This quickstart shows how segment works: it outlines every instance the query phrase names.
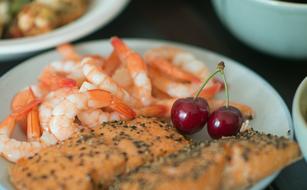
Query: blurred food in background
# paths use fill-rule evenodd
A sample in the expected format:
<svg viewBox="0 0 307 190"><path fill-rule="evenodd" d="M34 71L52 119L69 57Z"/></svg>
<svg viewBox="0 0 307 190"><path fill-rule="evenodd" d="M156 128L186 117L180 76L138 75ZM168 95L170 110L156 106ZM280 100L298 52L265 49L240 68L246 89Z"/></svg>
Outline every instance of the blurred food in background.
<svg viewBox="0 0 307 190"><path fill-rule="evenodd" d="M29 36L33 36L45 33L67 24L77 19L83 15L86 11L91 0L0 0L0 38L17 38Z"/></svg>

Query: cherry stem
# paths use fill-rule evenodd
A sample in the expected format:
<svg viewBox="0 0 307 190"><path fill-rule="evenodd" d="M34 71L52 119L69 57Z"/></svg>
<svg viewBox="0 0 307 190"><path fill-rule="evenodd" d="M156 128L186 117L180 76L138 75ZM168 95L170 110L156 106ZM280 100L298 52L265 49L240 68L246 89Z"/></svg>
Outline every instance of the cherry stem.
<svg viewBox="0 0 307 190"><path fill-rule="evenodd" d="M206 80L201 86L197 92L194 98L194 100L197 98L206 85L210 80L211 79L218 73L220 73L222 77L224 83L225 89L226 103L226 107L230 106L229 105L229 97L228 86L226 80L225 74L224 71L225 65L223 61L221 61L217 66L217 70L209 76Z"/></svg>
<svg viewBox="0 0 307 190"><path fill-rule="evenodd" d="M224 74L224 69L223 69L219 71L221 72L220 73L224 82L225 90L226 102L226 106L228 109L229 105L229 97L228 86L226 81L225 72Z"/></svg>
<svg viewBox="0 0 307 190"><path fill-rule="evenodd" d="M218 73L221 71L218 67L217 70L209 76L206 80L201 86L197 92L194 98L194 100L197 98L203 89L210 80L212 78Z"/></svg>

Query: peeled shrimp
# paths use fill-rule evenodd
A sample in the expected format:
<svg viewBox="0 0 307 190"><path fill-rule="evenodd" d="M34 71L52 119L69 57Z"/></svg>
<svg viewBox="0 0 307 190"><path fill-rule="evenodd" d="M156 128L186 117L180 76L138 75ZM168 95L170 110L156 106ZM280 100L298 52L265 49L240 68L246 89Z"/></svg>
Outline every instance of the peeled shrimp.
<svg viewBox="0 0 307 190"><path fill-rule="evenodd" d="M120 65L116 71L115 69L114 75L113 73L112 78L115 82L128 91L131 91L133 88L133 82L129 72L127 68L123 65Z"/></svg>
<svg viewBox="0 0 307 190"><path fill-rule="evenodd" d="M161 91L166 93L167 94L172 97L179 98L192 96L197 90L199 87L199 85L192 85L188 83L181 83L170 79L165 76L163 76L161 72L160 72L156 69L150 67L149 69L150 71L150 78L151 76L153 86L154 86Z"/></svg>
<svg viewBox="0 0 307 190"><path fill-rule="evenodd" d="M52 115L52 112L55 107L64 100L66 96L70 95L71 94L76 93L79 91L75 88L62 88L48 93L44 99L44 100L40 106L39 107L39 111L40 125L44 131L49 131L49 123L51 119Z"/></svg>
<svg viewBox="0 0 307 190"><path fill-rule="evenodd" d="M162 47L158 48L155 48L148 51L144 54L144 58L145 62L159 69L163 72L167 72L172 76L179 79L197 82L201 82L199 80L195 79L196 76L202 80L206 79L208 77L209 71L209 70L204 63L197 59L196 59L194 55L190 53L177 48L171 47ZM179 68L186 72L187 75L179 75L181 74L176 75L178 68ZM155 63L156 61L160 61L164 59L165 65ZM172 64L174 68L169 68L167 67L172 67L170 63ZM169 69L174 72L169 73Z"/></svg>
<svg viewBox="0 0 307 190"><path fill-rule="evenodd" d="M36 98L43 98L48 92L48 91L38 84L32 84L34 85L30 85L29 88L31 88L31 89L33 93Z"/></svg>
<svg viewBox="0 0 307 190"><path fill-rule="evenodd" d="M21 158L26 157L32 156L36 153L42 148L51 145L58 143L56 139L50 132L44 131L40 135L41 131L39 124L39 118L38 114L37 107L34 107L29 113L27 119L28 127L27 125L28 132L27 130L28 141L20 141L12 138L11 136L16 124L16 114L12 114L5 119L0 125L0 154L10 161L15 162Z"/></svg>
<svg viewBox="0 0 307 190"><path fill-rule="evenodd" d="M183 70L172 63L173 59L174 59L175 55L171 55L167 56L164 55L164 51L162 56L160 55L159 57L160 50L151 50L145 54L145 58L146 62L147 63L154 68L155 68L169 76L170 76L175 79L179 80L183 82L200 82L200 79L192 74L188 72ZM177 52L177 48L172 50ZM179 54L180 50L178 50Z"/></svg>
<svg viewBox="0 0 307 190"><path fill-rule="evenodd" d="M83 82L79 89L79 92L85 92L89 90L99 89L100 88L95 85L89 82L85 81L86 82Z"/></svg>
<svg viewBox="0 0 307 190"><path fill-rule="evenodd" d="M112 76L117 69L121 64L121 63L115 51L113 49L113 51L109 57L107 58L105 63L102 68L105 72L107 74L110 76Z"/></svg>
<svg viewBox="0 0 307 190"><path fill-rule="evenodd" d="M83 111L79 112L77 116L83 126L92 128L93 127L97 126L102 123L105 122L117 120L121 119L120 115L119 113L115 111L111 112L103 111L102 109L98 108L96 109L90 109ZM88 82L84 82L81 86L79 90L79 92L85 92L90 90L99 89L99 88L92 84Z"/></svg>
<svg viewBox="0 0 307 190"><path fill-rule="evenodd" d="M72 45L68 43L64 44L62 44L57 47L57 51L63 56L65 60L71 60L69 61L79 62L81 60L81 56L78 54L73 46L74 45Z"/></svg>
<svg viewBox="0 0 307 190"><path fill-rule="evenodd" d="M48 66L47 66L39 77L39 82L40 87L48 91L52 91L60 88L67 87L73 87L77 86L77 84L75 80L68 78L55 71L52 67Z"/></svg>
<svg viewBox="0 0 307 190"><path fill-rule="evenodd" d="M92 128L97 126L103 123L104 122L112 121L116 120L120 120L122 118L119 113L115 111L111 112L107 112L100 109L89 109L79 113L77 116L83 126L89 127Z"/></svg>
<svg viewBox="0 0 307 190"><path fill-rule="evenodd" d="M86 77L87 80L100 89L109 91L110 92L122 100L127 104L131 106L139 106L140 102L135 98L129 94L126 90L119 85L109 76L100 68L94 64L93 65L94 60L91 58L84 58L82 61L83 68L83 72Z"/></svg>
<svg viewBox="0 0 307 190"><path fill-rule="evenodd" d="M144 61L140 55L132 50L120 39L114 36L111 40L111 44L113 45L114 49L118 56L122 64L123 64L128 67L127 68L133 81L135 87L137 97L138 97L145 106L150 104L152 102L152 98L151 94L152 88L150 80L148 76L147 69L147 67Z"/></svg>
<svg viewBox="0 0 307 190"><path fill-rule="evenodd" d="M104 90L96 89L95 90L91 90L84 92L80 92L71 94L65 97L58 105L54 107L51 114L51 118L48 125L50 132L56 136L60 140L64 140L72 135L78 126L75 122L75 118L77 114L83 111L91 109L104 108L110 108L115 111L119 113L121 118L126 119L135 118L135 113L130 107L125 104L119 99L111 94L110 92Z"/></svg>
<svg viewBox="0 0 307 190"><path fill-rule="evenodd" d="M55 61L49 64L51 65L49 65L55 72L60 73L61 73L68 78L75 80L77 82L78 86L85 80L85 76L83 75L82 68L81 64L72 60L64 60L60 61Z"/></svg>
<svg viewBox="0 0 307 190"><path fill-rule="evenodd" d="M71 44L63 44L57 47L57 51L64 57L64 60L52 62L49 66L55 72L67 78L72 79L77 82L77 86L80 86L86 79L83 73L82 68L81 61L83 56L79 55L75 49ZM102 57L98 55L86 55L96 61L91 62L99 67L102 67L105 63L105 59Z"/></svg>
<svg viewBox="0 0 307 190"><path fill-rule="evenodd" d="M191 96L196 92L199 86L201 81L207 79L209 71L205 64L198 60L191 54L180 49L169 47L161 47L152 49L146 52L144 56L145 62L149 64L149 74L152 80L153 86L156 88L172 97L179 98ZM215 84L212 81L205 87L208 88ZM208 95L203 93L206 98ZM211 94L214 91L210 91ZM219 91L215 91L216 93Z"/></svg>

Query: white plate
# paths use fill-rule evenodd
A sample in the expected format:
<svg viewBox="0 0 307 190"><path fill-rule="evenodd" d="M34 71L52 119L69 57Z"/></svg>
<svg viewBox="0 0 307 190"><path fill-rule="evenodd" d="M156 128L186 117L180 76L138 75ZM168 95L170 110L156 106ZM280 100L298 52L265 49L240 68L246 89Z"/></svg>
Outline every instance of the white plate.
<svg viewBox="0 0 307 190"><path fill-rule="evenodd" d="M155 41L149 40L133 40L125 40L131 48L141 53L151 48L167 44L176 46L187 50L196 55L199 59L204 61L213 70L218 62L222 60L226 63L226 73L230 88L230 95L231 100L238 101L250 105L256 112L256 117L251 124L257 130L288 137L293 139L293 132L290 114L284 102L275 90L265 81L259 76L249 69L230 59L214 53L199 48L170 42ZM13 95L22 88L35 82L38 75L46 64L53 60L60 59L60 55L56 51L51 51L27 61L19 65L4 75L0 81L0 96L1 102L0 119L3 119L9 112L9 107L10 101ZM82 53L93 53L97 54L108 55L112 49L109 41L97 41L95 42L85 43L78 46L77 50ZM9 182L7 170L8 163L4 159L0 159L0 183L4 189L8 189L12 188ZM252 189L254 190L264 188L276 177L277 173L256 184Z"/></svg>
<svg viewBox="0 0 307 190"><path fill-rule="evenodd" d="M94 31L100 27L105 25L118 15L128 3L130 0L92 0L91 4L88 11L81 17L75 21L69 24L57 29L53 31L42 35L31 37L14 39L0 40L0 61L3 60L15 59L26 56L37 51L49 48L65 42L69 42L77 39L90 33Z"/></svg>

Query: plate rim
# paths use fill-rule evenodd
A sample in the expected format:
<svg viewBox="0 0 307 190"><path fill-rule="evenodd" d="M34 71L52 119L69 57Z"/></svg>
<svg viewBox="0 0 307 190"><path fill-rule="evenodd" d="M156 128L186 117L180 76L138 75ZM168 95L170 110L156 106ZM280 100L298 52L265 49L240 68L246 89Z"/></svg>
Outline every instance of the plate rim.
<svg viewBox="0 0 307 190"><path fill-rule="evenodd" d="M153 39L147 38L121 38L128 44L147 44L145 43L154 44L164 44L178 46L182 48L193 49L206 54L212 55L216 57L220 57L221 59L230 60L234 65L238 66L247 71L256 77L264 85L273 93L274 97L276 97L278 102L283 110L282 110L287 117L287 121L288 121L287 125L290 132L287 137L290 139L294 139L294 128L292 122L292 118L289 110L284 100L283 99L273 86L260 75L240 62L223 55L199 46L182 43L174 41L162 40ZM0 77L0 80L9 77L10 73L17 69L22 69L23 66L32 62L36 59L40 59L40 58L53 53L57 50L53 49L32 57L22 62L9 70ZM252 186L251 190L264 188L276 178L280 171L278 171L269 176L263 179L264 183L262 184L260 183L262 180ZM109 39L101 39L97 40L93 40L79 43L74 43L74 45L77 49L81 48L81 49L85 46L91 46L91 44L104 43L109 43ZM1 183L0 188L1 190Z"/></svg>

